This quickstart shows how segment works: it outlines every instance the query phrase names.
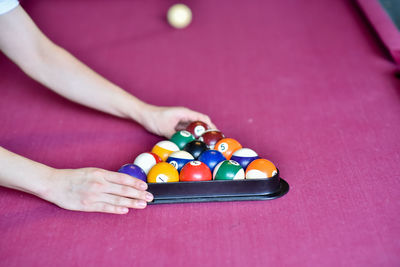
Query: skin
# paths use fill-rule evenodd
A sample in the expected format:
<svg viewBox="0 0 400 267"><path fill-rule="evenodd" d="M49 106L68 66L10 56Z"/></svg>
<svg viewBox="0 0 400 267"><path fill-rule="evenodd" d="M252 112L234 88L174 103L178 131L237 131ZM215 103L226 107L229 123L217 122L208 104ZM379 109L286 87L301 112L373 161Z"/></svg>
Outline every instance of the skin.
<svg viewBox="0 0 400 267"><path fill-rule="evenodd" d="M215 128L209 117L201 113L182 107L162 107L151 105L140 100L99 75L85 65L64 49L55 44L44 35L20 5L9 12L0 16L0 50L29 76L56 93L72 101L115 116L130 119L140 124L151 133L169 138L177 130L184 129L186 125L192 121L199 120L203 121ZM65 169L56 169L28 159L0 147L0 185L33 194L66 209L73 210L125 214L132 208L141 209L146 207L147 203L154 198L148 191L146 183L130 176L97 168ZM96 94L96 98L91 97Z"/></svg>

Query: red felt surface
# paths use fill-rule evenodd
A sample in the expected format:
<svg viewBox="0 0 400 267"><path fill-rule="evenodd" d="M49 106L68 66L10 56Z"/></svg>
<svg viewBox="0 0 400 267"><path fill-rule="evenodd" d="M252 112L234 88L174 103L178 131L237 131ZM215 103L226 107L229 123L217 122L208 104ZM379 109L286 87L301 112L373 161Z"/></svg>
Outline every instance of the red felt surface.
<svg viewBox="0 0 400 267"><path fill-rule="evenodd" d="M23 5L46 34L104 76L146 101L164 105L183 105L207 113L227 136L239 139L244 146L252 148L277 164L281 174L291 185L291 191L281 199L271 201L160 205L129 213L123 216L66 211L33 196L4 188L0 188L0 265L8 266L250 266L396 266L400 260L400 194L400 104L400 80L393 76L394 65L389 61L357 8L348 1L313 0L309 1L188 1L195 15L192 25L184 30L174 30L167 25L164 18L166 10L173 1L49 1L24 1ZM58 168L93 166L115 170L139 153L150 149L159 138L148 133L136 124L78 106L52 93L28 78L4 56L0 55L0 144L6 148L30 158Z"/></svg>

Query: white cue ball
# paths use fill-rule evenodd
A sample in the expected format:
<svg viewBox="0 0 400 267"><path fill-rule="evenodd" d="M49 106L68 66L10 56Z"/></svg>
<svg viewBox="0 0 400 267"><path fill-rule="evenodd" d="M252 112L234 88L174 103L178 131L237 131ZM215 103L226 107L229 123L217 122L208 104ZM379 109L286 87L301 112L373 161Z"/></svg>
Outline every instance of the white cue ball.
<svg viewBox="0 0 400 267"><path fill-rule="evenodd" d="M170 25L175 28L181 29L186 27L191 23L192 17L192 13L189 7L183 4L174 4L174 5L170 7L167 13L167 19Z"/></svg>

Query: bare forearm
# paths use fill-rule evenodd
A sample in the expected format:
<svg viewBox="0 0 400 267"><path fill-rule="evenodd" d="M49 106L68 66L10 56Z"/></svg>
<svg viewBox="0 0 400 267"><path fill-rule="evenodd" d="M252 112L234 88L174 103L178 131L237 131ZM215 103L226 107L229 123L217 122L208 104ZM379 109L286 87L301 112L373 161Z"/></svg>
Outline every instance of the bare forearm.
<svg viewBox="0 0 400 267"><path fill-rule="evenodd" d="M96 73L73 56L68 52L56 45L50 43L46 44L45 53L41 53L40 59L40 64L34 68L25 70L30 76L57 93L73 101L104 112L121 117L130 118L140 121L140 114L147 106L146 104Z"/></svg>
<svg viewBox="0 0 400 267"><path fill-rule="evenodd" d="M104 112L121 117L131 118L141 123L142 112L148 105L123 90L114 84L103 78L62 48L56 45L43 34L21 7L18 7L7 14L0 16L0 49L26 73L31 77L57 93L73 101Z"/></svg>
<svg viewBox="0 0 400 267"><path fill-rule="evenodd" d="M103 78L62 48L56 45L43 34L23 9L20 6L0 17L0 50L20 67L26 73L31 77L57 93L73 101L104 112L121 117L133 119L151 132L162 136L169 137L177 130L177 126L190 121L201 120L215 128L208 116L182 107L159 107L147 104L138 99L111 82Z"/></svg>
<svg viewBox="0 0 400 267"><path fill-rule="evenodd" d="M0 148L0 185L6 187L15 189L34 194L42 198L46 193L47 189L46 180L49 176L52 170L52 168L25 158L11 152L1 147Z"/></svg>

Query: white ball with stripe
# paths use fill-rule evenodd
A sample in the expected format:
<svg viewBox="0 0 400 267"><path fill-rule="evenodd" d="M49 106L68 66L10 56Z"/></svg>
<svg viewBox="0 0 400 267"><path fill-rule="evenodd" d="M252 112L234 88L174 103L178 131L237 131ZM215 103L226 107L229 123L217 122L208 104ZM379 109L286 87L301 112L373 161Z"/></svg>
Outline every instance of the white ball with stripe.
<svg viewBox="0 0 400 267"><path fill-rule="evenodd" d="M153 155L152 153L146 152L144 153L142 153L136 157L133 163L141 168L146 174L147 175L151 168L159 162L161 162L162 161L158 158L155 157L158 155Z"/></svg>
<svg viewBox="0 0 400 267"><path fill-rule="evenodd" d="M240 180L245 179L245 173L243 169L244 168L241 168L240 164L233 160L226 160L217 164L213 172L213 179L216 179L218 172L222 165L224 165L229 168L229 165L234 166L235 166L235 168L230 170L229 172L231 173L235 171L237 171L236 172L232 180ZM220 179L223 180L229 180L227 179ZM223 170L226 171L228 170Z"/></svg>
<svg viewBox="0 0 400 267"><path fill-rule="evenodd" d="M258 155L255 151L249 148L243 148L236 150L233 154L233 156L244 157L257 157Z"/></svg>
<svg viewBox="0 0 400 267"><path fill-rule="evenodd" d="M176 151L170 154L169 157L177 158L182 159L187 159L194 160L194 158L189 152L181 150L182 151Z"/></svg>
<svg viewBox="0 0 400 267"><path fill-rule="evenodd" d="M164 140L159 142L155 145L158 146L164 149L171 151L179 151L179 147L174 143L168 140Z"/></svg>

